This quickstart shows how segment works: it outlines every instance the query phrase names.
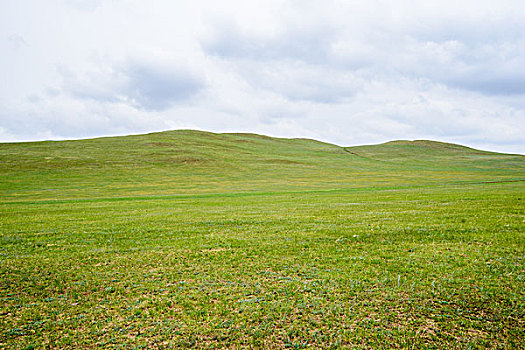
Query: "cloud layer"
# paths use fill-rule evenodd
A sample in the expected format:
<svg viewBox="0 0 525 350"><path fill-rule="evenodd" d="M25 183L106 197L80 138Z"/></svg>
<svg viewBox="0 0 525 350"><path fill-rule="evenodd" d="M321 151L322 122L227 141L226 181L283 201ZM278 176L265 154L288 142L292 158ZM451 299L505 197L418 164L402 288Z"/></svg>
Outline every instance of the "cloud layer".
<svg viewBox="0 0 525 350"><path fill-rule="evenodd" d="M520 1L427 1L416 4L410 1L232 1L153 1L118 0L110 2L75 0L56 0L43 3L28 1L4 1L0 7L0 70L4 83L0 88L0 141L76 138L144 132L177 128L193 128L214 131L246 131L286 137L311 137L343 145L381 142L393 139L434 139L460 143L491 150L525 153L525 5Z"/></svg>

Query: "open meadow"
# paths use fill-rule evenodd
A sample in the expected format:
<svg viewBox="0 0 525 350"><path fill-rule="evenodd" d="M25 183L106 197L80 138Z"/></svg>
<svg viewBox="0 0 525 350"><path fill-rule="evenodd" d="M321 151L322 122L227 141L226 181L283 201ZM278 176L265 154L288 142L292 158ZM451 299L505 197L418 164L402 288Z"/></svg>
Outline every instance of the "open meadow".
<svg viewBox="0 0 525 350"><path fill-rule="evenodd" d="M120 349L179 348L340 348L525 349L525 156L497 154L444 143L421 141L345 148L306 139L279 139L247 134L215 134L188 130L144 135L76 141L0 144L0 349L83 348Z"/></svg>

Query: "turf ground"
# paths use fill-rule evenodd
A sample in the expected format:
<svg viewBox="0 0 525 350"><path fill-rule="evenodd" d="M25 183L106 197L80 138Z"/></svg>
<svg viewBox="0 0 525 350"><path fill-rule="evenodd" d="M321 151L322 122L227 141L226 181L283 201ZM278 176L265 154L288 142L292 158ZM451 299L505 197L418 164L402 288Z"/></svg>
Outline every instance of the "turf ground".
<svg viewBox="0 0 525 350"><path fill-rule="evenodd" d="M0 144L0 195L0 349L63 348L353 348L357 349L382 348L483 348L520 349L525 342L525 156L483 152L454 145L423 141L345 148L308 140L289 140L247 135L181 131L138 136L77 141L10 144Z"/></svg>

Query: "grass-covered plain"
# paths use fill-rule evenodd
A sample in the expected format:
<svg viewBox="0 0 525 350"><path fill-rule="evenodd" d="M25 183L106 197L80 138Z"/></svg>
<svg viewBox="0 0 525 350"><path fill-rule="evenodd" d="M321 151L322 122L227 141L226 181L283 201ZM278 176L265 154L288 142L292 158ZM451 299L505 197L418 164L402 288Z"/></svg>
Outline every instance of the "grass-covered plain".
<svg viewBox="0 0 525 350"><path fill-rule="evenodd" d="M453 145L423 141L345 148L309 140L274 139L261 136L180 131L137 136L77 141L0 144L0 348L291 348L524 348L525 339L525 157L484 152Z"/></svg>

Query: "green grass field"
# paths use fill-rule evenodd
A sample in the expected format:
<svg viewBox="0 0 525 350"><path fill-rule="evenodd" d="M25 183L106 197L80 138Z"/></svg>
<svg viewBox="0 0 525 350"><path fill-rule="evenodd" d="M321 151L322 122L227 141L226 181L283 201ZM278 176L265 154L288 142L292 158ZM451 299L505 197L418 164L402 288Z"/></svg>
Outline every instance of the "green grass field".
<svg viewBox="0 0 525 350"><path fill-rule="evenodd" d="M75 141L0 144L0 349L83 348L118 349L181 348L338 348L525 349L525 156L491 153L449 144L426 141L398 141L380 145L345 148L305 139L279 139L247 134L219 134L191 131L173 131L154 134Z"/></svg>

